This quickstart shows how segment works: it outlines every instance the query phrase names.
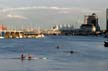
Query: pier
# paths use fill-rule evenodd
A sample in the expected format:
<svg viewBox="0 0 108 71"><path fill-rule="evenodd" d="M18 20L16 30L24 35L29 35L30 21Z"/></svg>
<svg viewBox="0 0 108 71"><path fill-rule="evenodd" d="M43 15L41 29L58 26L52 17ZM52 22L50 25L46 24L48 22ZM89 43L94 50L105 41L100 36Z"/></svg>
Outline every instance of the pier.
<svg viewBox="0 0 108 71"><path fill-rule="evenodd" d="M20 31L12 30L5 30L1 31L1 32L0 36L6 38L6 39L13 38L37 38L44 37L44 35L40 33L38 34L39 33L29 32Z"/></svg>
<svg viewBox="0 0 108 71"><path fill-rule="evenodd" d="M10 30L2 30L1 33L1 37L8 38L23 38L24 36L24 32L20 31Z"/></svg>

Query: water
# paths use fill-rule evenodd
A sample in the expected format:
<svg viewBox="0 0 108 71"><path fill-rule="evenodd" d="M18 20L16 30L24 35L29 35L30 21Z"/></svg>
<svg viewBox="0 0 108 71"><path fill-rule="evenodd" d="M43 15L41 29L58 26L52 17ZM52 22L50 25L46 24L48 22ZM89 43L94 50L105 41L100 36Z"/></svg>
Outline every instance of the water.
<svg viewBox="0 0 108 71"><path fill-rule="evenodd" d="M84 36L46 36L45 38L35 39L1 39L0 42L0 71L108 71L108 48L105 48L104 45L104 41L107 39L102 37ZM19 59L13 59L21 56L20 55L20 54L23 53L27 55L28 53L32 54L33 57L36 57L41 58L46 57L49 59L45 59L27 60L23 60L23 61ZM71 50L73 50L77 53L71 54L67 52ZM60 49L57 49L56 46L59 45L60 47Z"/></svg>

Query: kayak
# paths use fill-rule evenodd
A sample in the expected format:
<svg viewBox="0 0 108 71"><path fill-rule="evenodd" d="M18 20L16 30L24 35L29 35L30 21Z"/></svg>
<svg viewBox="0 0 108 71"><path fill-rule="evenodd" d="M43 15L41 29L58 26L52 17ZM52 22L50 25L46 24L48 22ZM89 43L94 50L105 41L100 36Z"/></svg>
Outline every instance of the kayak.
<svg viewBox="0 0 108 71"><path fill-rule="evenodd" d="M23 58L17 57L19 58L8 58L11 59L15 59L26 60L35 60L40 59L47 60L49 58L45 57L35 57L29 58L27 57Z"/></svg>

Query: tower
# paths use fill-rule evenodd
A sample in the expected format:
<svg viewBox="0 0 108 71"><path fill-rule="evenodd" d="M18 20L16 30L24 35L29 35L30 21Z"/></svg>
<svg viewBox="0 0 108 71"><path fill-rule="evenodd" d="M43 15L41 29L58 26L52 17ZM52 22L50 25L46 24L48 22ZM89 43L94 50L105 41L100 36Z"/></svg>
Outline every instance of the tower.
<svg viewBox="0 0 108 71"><path fill-rule="evenodd" d="M108 9L106 9L106 31L108 31Z"/></svg>
<svg viewBox="0 0 108 71"><path fill-rule="evenodd" d="M92 15L89 15L87 19L87 24L90 25L94 25L96 27L96 31L100 31L100 27L98 23L98 18L95 13L92 13Z"/></svg>

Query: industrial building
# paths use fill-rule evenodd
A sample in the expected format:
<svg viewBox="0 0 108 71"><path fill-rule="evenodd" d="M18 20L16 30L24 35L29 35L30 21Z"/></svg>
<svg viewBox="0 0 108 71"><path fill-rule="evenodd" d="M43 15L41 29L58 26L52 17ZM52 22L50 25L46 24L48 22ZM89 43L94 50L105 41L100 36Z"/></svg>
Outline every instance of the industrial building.
<svg viewBox="0 0 108 71"><path fill-rule="evenodd" d="M84 24L81 25L80 29L86 31L84 30L94 32L96 32L100 31L100 27L98 23L98 18L96 14L94 13L91 14L93 15L86 15L84 18ZM85 27L85 30L84 29ZM87 29L88 29L89 30L87 30Z"/></svg>

